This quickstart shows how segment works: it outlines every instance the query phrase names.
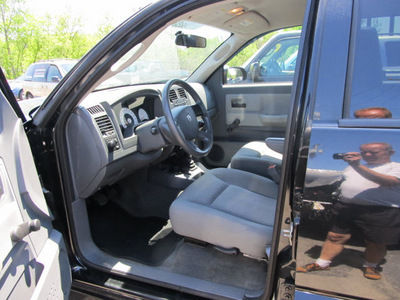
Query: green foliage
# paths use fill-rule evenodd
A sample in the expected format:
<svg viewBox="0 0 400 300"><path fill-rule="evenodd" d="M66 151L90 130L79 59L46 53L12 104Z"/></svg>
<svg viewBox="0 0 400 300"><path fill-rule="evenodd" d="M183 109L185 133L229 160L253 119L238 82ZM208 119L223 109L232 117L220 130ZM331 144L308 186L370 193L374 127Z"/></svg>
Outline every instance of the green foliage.
<svg viewBox="0 0 400 300"><path fill-rule="evenodd" d="M79 59L111 30L110 20L106 17L104 24L99 25L97 33L92 34L88 34L84 32L83 23L81 19L73 16L71 12L67 11L59 15L47 15L41 18L36 18L30 14L25 8L25 0L0 0L0 64L7 78L15 78L24 73L28 66L36 61L57 58Z"/></svg>

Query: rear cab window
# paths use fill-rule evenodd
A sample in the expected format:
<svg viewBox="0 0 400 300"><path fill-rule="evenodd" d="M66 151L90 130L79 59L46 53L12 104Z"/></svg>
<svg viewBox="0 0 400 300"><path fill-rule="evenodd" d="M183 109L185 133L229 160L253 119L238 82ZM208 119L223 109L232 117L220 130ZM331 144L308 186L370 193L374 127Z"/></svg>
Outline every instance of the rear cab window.
<svg viewBox="0 0 400 300"><path fill-rule="evenodd" d="M35 65L34 68L32 77L32 81L39 82L45 82L46 80L46 74L48 67L48 65L44 64L37 64L39 65Z"/></svg>
<svg viewBox="0 0 400 300"><path fill-rule="evenodd" d="M32 81L33 76L35 68L35 65L31 65L27 70L24 76L24 80L27 81Z"/></svg>

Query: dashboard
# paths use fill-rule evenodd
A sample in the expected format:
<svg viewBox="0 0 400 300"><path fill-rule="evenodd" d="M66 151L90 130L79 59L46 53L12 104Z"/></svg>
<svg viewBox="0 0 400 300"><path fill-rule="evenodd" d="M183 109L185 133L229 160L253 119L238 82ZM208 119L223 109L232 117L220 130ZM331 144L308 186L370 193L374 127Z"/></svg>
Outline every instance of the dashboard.
<svg viewBox="0 0 400 300"><path fill-rule="evenodd" d="M76 107L67 124L67 136L69 148L69 158L71 162L73 177L79 197L86 198L103 186L113 184L122 178L163 158L167 153L166 149L173 148L167 137L162 134L160 128L160 122L164 119L162 105L162 92L164 84L122 87L92 92ZM170 89L168 97L171 108L184 105L195 105L194 101L187 91L178 86L174 86ZM216 105L206 87L200 84L190 84L200 97L211 117L216 114Z"/></svg>
<svg viewBox="0 0 400 300"><path fill-rule="evenodd" d="M159 94L155 91L146 91L146 94L138 93L140 94L135 93L127 97L113 105L111 107L117 119L118 124L121 131L122 136L124 139L128 138L133 135L136 127L144 122L157 118L162 116L161 105L161 99Z"/></svg>

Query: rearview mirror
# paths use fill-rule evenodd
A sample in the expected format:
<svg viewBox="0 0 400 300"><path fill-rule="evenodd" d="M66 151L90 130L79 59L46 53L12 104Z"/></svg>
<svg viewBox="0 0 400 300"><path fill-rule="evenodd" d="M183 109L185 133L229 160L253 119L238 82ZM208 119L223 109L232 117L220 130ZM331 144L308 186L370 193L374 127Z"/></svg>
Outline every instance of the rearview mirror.
<svg viewBox="0 0 400 300"><path fill-rule="evenodd" d="M205 38L199 36L193 35L184 34L180 31L179 30L176 34L175 44L179 46L184 46L188 48L190 47L195 48L205 48L207 43Z"/></svg>

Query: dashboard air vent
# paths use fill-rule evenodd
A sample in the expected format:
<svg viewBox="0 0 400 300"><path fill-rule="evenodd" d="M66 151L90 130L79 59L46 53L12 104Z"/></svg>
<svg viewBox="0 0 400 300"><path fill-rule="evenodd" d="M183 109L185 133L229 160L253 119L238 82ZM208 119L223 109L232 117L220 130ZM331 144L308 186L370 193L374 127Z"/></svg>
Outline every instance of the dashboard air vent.
<svg viewBox="0 0 400 300"><path fill-rule="evenodd" d="M87 109L89 112L89 113L93 115L96 114L104 112L104 111L103 107L99 105L96 105Z"/></svg>
<svg viewBox="0 0 400 300"><path fill-rule="evenodd" d="M187 96L185 90L182 88L178 88L177 92L178 91L179 98L183 98L187 99Z"/></svg>
<svg viewBox="0 0 400 300"><path fill-rule="evenodd" d="M173 102L178 99L178 97L175 90L173 89L172 88L169 92L169 99L172 103Z"/></svg>
<svg viewBox="0 0 400 300"><path fill-rule="evenodd" d="M95 120L103 136L104 135L109 135L114 133L114 129L110 120L108 116L107 115L103 115L105 116L102 116L95 118Z"/></svg>

